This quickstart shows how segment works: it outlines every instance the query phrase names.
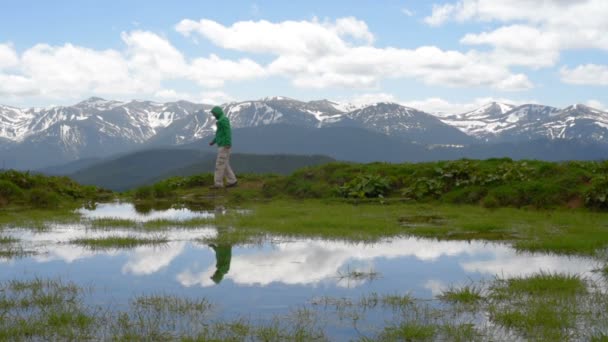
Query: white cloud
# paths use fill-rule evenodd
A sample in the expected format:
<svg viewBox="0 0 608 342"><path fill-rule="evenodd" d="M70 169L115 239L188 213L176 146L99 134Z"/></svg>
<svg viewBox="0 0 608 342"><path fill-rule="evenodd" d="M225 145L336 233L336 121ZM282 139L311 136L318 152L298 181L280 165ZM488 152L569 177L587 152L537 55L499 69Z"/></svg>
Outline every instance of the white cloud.
<svg viewBox="0 0 608 342"><path fill-rule="evenodd" d="M263 53L277 56L267 67L268 74L289 78L295 86L309 88L345 87L364 88L375 88L383 78L414 78L427 84L457 87L486 86L503 90L516 90L527 89L533 86L524 74L513 74L506 66L494 63L485 55L474 52L445 51L433 46L424 46L416 49L378 48L371 46L373 36L365 23L354 18L341 18L332 23L328 22L322 23L317 20L307 21L288 21L277 23L265 21L242 21L229 26L205 19L199 21L183 20L175 28L184 35L189 36L195 33L223 48L250 53Z"/></svg>
<svg viewBox="0 0 608 342"><path fill-rule="evenodd" d="M24 51L20 57L9 44L0 45L0 95L7 97L24 97L33 96L54 100L59 99L63 100L77 98L91 94L123 97L127 96L169 98L179 95L163 88L163 82L167 80L191 80L206 88L220 88L226 80L235 81L265 76L265 69L250 59L227 60L214 55L196 58L190 61L165 38L151 32L137 30L120 34L125 46L125 51L112 50L96 50L70 44L59 46L53 46L46 44L38 44Z"/></svg>
<svg viewBox="0 0 608 342"><path fill-rule="evenodd" d="M17 54L11 44L0 44L0 70L4 69L5 68L12 67L17 65L19 61Z"/></svg>
<svg viewBox="0 0 608 342"><path fill-rule="evenodd" d="M233 97L226 93L222 91L211 91L207 92L203 92L201 95L201 101L202 103L211 104L221 104L233 101L235 100Z"/></svg>
<svg viewBox="0 0 608 342"><path fill-rule="evenodd" d="M490 32L484 32L477 34L467 34L459 42L470 45L490 45L495 47L495 50L491 53L489 57L493 62L505 65L519 65L533 67L548 67L553 65L559 60L559 35L553 32L544 32L534 27L523 25L514 25L510 26L505 26Z"/></svg>
<svg viewBox="0 0 608 342"><path fill-rule="evenodd" d="M39 89L34 81L25 77L17 75L4 75L0 73L0 95L5 96L10 96L15 97L26 96L39 95L40 93Z"/></svg>
<svg viewBox="0 0 608 342"><path fill-rule="evenodd" d="M424 18L424 21L428 24L432 26L439 26L448 21L455 10L457 6L450 4L438 5L434 4L433 6L432 15Z"/></svg>
<svg viewBox="0 0 608 342"><path fill-rule="evenodd" d="M168 40L157 35L151 32L141 31L135 31L127 33L123 32L120 36L128 47L127 52L129 66L138 76L160 80L166 77L172 77L177 78L186 74L188 70L188 66L182 53L175 48Z"/></svg>
<svg viewBox="0 0 608 342"><path fill-rule="evenodd" d="M604 111L608 111L608 106L607 106L600 101L592 99L588 101L587 102L586 104L590 107Z"/></svg>
<svg viewBox="0 0 608 342"><path fill-rule="evenodd" d="M405 15L409 17L411 17L415 15L415 12L405 7L404 6L401 10L401 12Z"/></svg>
<svg viewBox="0 0 608 342"><path fill-rule="evenodd" d="M343 38L350 37L362 40L369 43L373 38L365 23L354 18L341 18L332 23L321 23L317 20L307 21L286 21L278 23L273 23L265 20L257 21L245 21L237 22L228 27L211 20L203 19L197 22L189 19L183 20L176 26L176 30L186 36L196 33L221 47L245 52L264 53L279 55L321 56L337 51L344 51L348 48Z"/></svg>
<svg viewBox="0 0 608 342"><path fill-rule="evenodd" d="M587 65L580 65L572 69L563 66L560 70L561 78L563 82L571 84L584 85L601 85L603 86L608 85L608 65L585 64Z"/></svg>
<svg viewBox="0 0 608 342"><path fill-rule="evenodd" d="M397 103L398 101L396 97L392 94L384 93L368 93L364 94L360 94L353 97L347 100L347 102L356 106L363 106L375 103L382 102Z"/></svg>
<svg viewBox="0 0 608 342"><path fill-rule="evenodd" d="M495 47L491 57L495 62L507 65L520 65L538 68L556 65L559 58L560 51L570 49L599 49L608 50L608 37L605 33L608 29L608 0L582 0L576 1L554 0L517 0L505 1L483 0L461 0L454 3L434 5L432 14L424 19L429 25L437 26L453 20L458 22L473 21L491 21L513 24L500 27L490 32L470 33L462 38L461 43L472 45L489 45Z"/></svg>
<svg viewBox="0 0 608 342"><path fill-rule="evenodd" d="M505 1L484 0L461 0L454 3L433 6L432 14L424 20L429 24L440 25L452 20L461 22L470 20L507 22L512 21L523 21L540 24L563 25L578 27L600 26L607 25L605 19L608 8L608 3L603 0L516 0Z"/></svg>
<svg viewBox="0 0 608 342"><path fill-rule="evenodd" d="M241 59L237 61L227 60L222 59L215 55L212 55L207 58L197 58L193 60L189 70L188 78L193 80L205 87L213 88L222 87L226 81L235 81L253 79L266 76L266 70L260 65L250 59Z"/></svg>
<svg viewBox="0 0 608 342"><path fill-rule="evenodd" d="M216 91L204 91L200 93L196 94L185 92L180 92L173 89L163 89L158 91L154 94L154 98L161 101L173 101L184 100L197 103L214 104L221 104L233 101L236 99L228 94L222 91L214 90Z"/></svg>
<svg viewBox="0 0 608 342"><path fill-rule="evenodd" d="M153 97L158 100L163 101L174 101L183 100L195 102L201 99L196 96L190 93L184 92L180 92L173 89L160 89L154 93Z"/></svg>

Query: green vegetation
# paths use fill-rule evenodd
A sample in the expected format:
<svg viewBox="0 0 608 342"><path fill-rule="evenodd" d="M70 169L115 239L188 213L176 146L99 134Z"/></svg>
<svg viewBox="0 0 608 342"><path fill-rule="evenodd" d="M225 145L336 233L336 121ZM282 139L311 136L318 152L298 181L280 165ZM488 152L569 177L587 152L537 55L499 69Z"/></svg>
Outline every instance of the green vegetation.
<svg viewBox="0 0 608 342"><path fill-rule="evenodd" d="M467 285L460 288L451 288L443 292L438 298L444 301L454 303L458 303L466 305L474 305L479 303L483 298L482 294L482 290L480 287L473 285Z"/></svg>
<svg viewBox="0 0 608 342"><path fill-rule="evenodd" d="M484 160L466 160L420 163L389 164L385 163L360 164L335 162L320 166L303 168L288 176L270 176L240 175L239 188L218 194L210 192L203 188L212 184L212 175L204 174L188 177L174 177L144 188L137 189L127 195L137 199L171 198L190 199L212 197L216 200L223 197L227 203L246 202L263 199L294 198L298 199L313 198L320 199L343 198L361 201L380 197L384 201L406 201L420 203L472 204L491 208L502 207L535 208L539 209L584 207L595 210L608 210L608 179L605 175L608 170L608 162L584 162L576 161L559 163L538 161L514 161L510 159L490 159Z"/></svg>
<svg viewBox="0 0 608 342"><path fill-rule="evenodd" d="M48 209L54 209L71 206L75 204L82 204L90 201L107 200L111 197L111 193L97 188L93 186L83 186L66 177L50 177L38 174L34 174L27 172L10 171L0 171L0 208L7 207L15 207L20 208L24 207Z"/></svg>
<svg viewBox="0 0 608 342"><path fill-rule="evenodd" d="M230 234L237 234L242 239L244 234L259 235L270 234L305 237L321 237L329 239L345 239L355 241L374 241L388 237L409 235L430 238L453 240L490 240L510 242L517 249L524 251L550 252L567 254L596 255L608 246L608 231L605 225L608 215L604 213L589 212L582 209L574 210L526 210L511 208L488 209L476 206L431 205L427 204L353 204L340 201L316 200L275 200L267 203L250 204L251 213L246 215L230 212L211 221L218 226L240 228L228 232L220 238L232 239Z"/></svg>
<svg viewBox="0 0 608 342"><path fill-rule="evenodd" d="M166 244L169 240L165 237L160 236L156 237L145 237L123 236L107 236L109 237L97 238L85 238L72 240L71 243L85 246L94 249L107 249L130 248L142 245L151 245Z"/></svg>
<svg viewBox="0 0 608 342"><path fill-rule="evenodd" d="M516 278L504 280L498 280L492 284L490 290L488 311L492 320L504 327L518 331L527 338L534 339L557 340L567 340L576 338L579 333L575 328L581 321L590 319L586 316L595 313L606 299L601 297L599 304L592 301L598 300L597 295L588 294L586 282L578 276L541 273L527 278Z"/></svg>
<svg viewBox="0 0 608 342"><path fill-rule="evenodd" d="M95 323L97 313L83 308L82 301L83 290L72 283L67 284L60 281L35 279L27 281L11 281L0 285L0 311L2 315L0 321L0 340L5 341L40 340L85 340L92 339L91 330Z"/></svg>
<svg viewBox="0 0 608 342"><path fill-rule="evenodd" d="M538 341L601 340L608 318L606 290L588 291L589 282L576 276L539 273L526 278L496 279L488 283L488 294L483 296L475 290L454 291L476 293L478 305L472 309L475 315L459 310L458 302L448 301L439 306L407 295L379 295L375 293L354 298L341 298L325 297L313 299L310 304L267 320L253 320L242 317L224 320L215 318L217 307L205 298L192 299L170 295L145 295L132 298L125 309L113 310L97 305L86 305L87 298L95 289L84 289L74 284L61 281L40 279L11 281L0 283L0 340L80 340L215 341L219 340L322 341L329 340L324 323L328 317L336 315L342 323L341 330L352 324L351 331L361 341L476 341L521 339ZM367 318L382 314L385 323L371 327L366 326ZM481 322L474 316L487 316L492 324Z"/></svg>

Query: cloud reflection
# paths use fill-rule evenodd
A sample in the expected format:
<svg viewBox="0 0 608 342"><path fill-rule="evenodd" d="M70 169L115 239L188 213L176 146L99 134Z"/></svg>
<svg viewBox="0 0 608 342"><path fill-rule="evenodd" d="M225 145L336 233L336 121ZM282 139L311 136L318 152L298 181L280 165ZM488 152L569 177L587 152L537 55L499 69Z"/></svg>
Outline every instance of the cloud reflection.
<svg viewBox="0 0 608 342"><path fill-rule="evenodd" d="M459 265L464 273L478 273L510 276L534 273L541 270L557 272L573 273L590 272L594 266L592 259L536 254L522 254L505 245L481 242L447 241L437 241L412 238L404 238L370 244L315 240L278 243L275 249L267 249L252 253L233 255L229 273L225 277L240 285L251 286L266 286L273 283L280 283L290 285L311 285L316 286L324 282L338 283L339 279L338 275L354 263L366 263L371 266L380 259L411 258L429 264L429 268L442 257L459 258ZM177 275L177 280L184 286L188 287L197 285L205 287L214 285L210 278L216 268L211 264L207 269L199 270L194 267L189 267ZM434 293L442 290L443 286L439 281L429 282L423 285ZM347 286L360 285L366 281L358 281Z"/></svg>

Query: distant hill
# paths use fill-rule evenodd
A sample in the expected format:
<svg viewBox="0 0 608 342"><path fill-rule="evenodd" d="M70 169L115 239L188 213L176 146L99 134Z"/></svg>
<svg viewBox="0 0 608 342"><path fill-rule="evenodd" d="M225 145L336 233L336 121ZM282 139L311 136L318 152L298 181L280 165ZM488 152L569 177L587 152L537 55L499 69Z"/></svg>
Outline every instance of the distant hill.
<svg viewBox="0 0 608 342"><path fill-rule="evenodd" d="M336 160L327 156L315 155L308 156L306 155L265 155L243 154L233 154L230 159L230 163L236 174L242 173L255 174L275 174L288 175L301 168L326 164ZM173 170L154 179L151 183L175 176L190 176L202 173L207 173L214 172L215 168L215 156L209 158L180 169Z"/></svg>
<svg viewBox="0 0 608 342"><path fill-rule="evenodd" d="M443 147L436 148L430 151L430 157L434 160L442 160L468 158L475 159L502 158L507 157L515 160L530 159L549 161L588 160L603 160L608 159L608 147L604 144L575 140L561 139L550 140L543 139L523 142L515 142L492 144L480 144L469 146L463 148Z"/></svg>
<svg viewBox="0 0 608 342"><path fill-rule="evenodd" d="M41 169L35 171L48 175L68 175L91 166L104 160L100 158L83 158L85 159L80 159L70 162Z"/></svg>
<svg viewBox="0 0 608 342"><path fill-rule="evenodd" d="M121 191L152 183L173 176L188 176L200 173L214 172L216 154L202 151L198 149L170 149L166 148L141 151L124 155L114 159L105 160L89 166L68 176L81 183L95 185L117 191ZM236 173L266 173L289 174L301 167L321 165L335 160L325 156L265 155L234 154L231 158L231 164Z"/></svg>
<svg viewBox="0 0 608 342"><path fill-rule="evenodd" d="M152 179L154 179L160 175L166 174L172 170L183 168L197 161L206 159L213 158L213 155L199 150L167 149L159 149L140 151L129 154L123 155L114 159L108 159L95 164L69 175L73 179L82 184L96 185L102 187L113 190L124 190L129 188L147 184Z"/></svg>
<svg viewBox="0 0 608 342"><path fill-rule="evenodd" d="M380 133L373 132L369 130L355 127L335 127L315 128L286 125L269 125L263 126L233 129L233 143L235 151L239 153L260 154L325 155L342 161L369 162L377 161L396 162L429 160L424 146L399 140ZM195 142L182 146L186 149L202 149L207 148L208 139Z"/></svg>

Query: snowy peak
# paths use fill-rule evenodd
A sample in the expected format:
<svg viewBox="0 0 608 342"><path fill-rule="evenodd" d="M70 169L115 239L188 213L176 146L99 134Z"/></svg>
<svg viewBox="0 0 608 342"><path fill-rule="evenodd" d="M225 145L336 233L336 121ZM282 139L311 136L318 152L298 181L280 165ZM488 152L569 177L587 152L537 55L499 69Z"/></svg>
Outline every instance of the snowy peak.
<svg viewBox="0 0 608 342"><path fill-rule="evenodd" d="M500 103L496 102L492 102L472 111L457 115L453 116L453 118L460 119L478 120L485 119L498 118L508 112L512 110L515 106L508 104Z"/></svg>
<svg viewBox="0 0 608 342"><path fill-rule="evenodd" d="M468 135L486 141L500 140L500 135L517 128L525 126L528 123L546 119L559 111L557 108L532 104L528 104L517 107L509 104L495 102L491 102L475 110L461 114L454 115L441 118L442 122L457 128Z"/></svg>
<svg viewBox="0 0 608 342"><path fill-rule="evenodd" d="M124 104L123 102L110 100L106 100L102 98L98 97L91 97L85 100L78 103L73 107L79 108L85 110L99 110L97 111L109 110Z"/></svg>
<svg viewBox="0 0 608 342"><path fill-rule="evenodd" d="M379 102L362 108L346 114L348 118L365 128L402 139L425 144L459 144L469 142L472 140L462 132L441 122L438 118L430 114L394 103Z"/></svg>

